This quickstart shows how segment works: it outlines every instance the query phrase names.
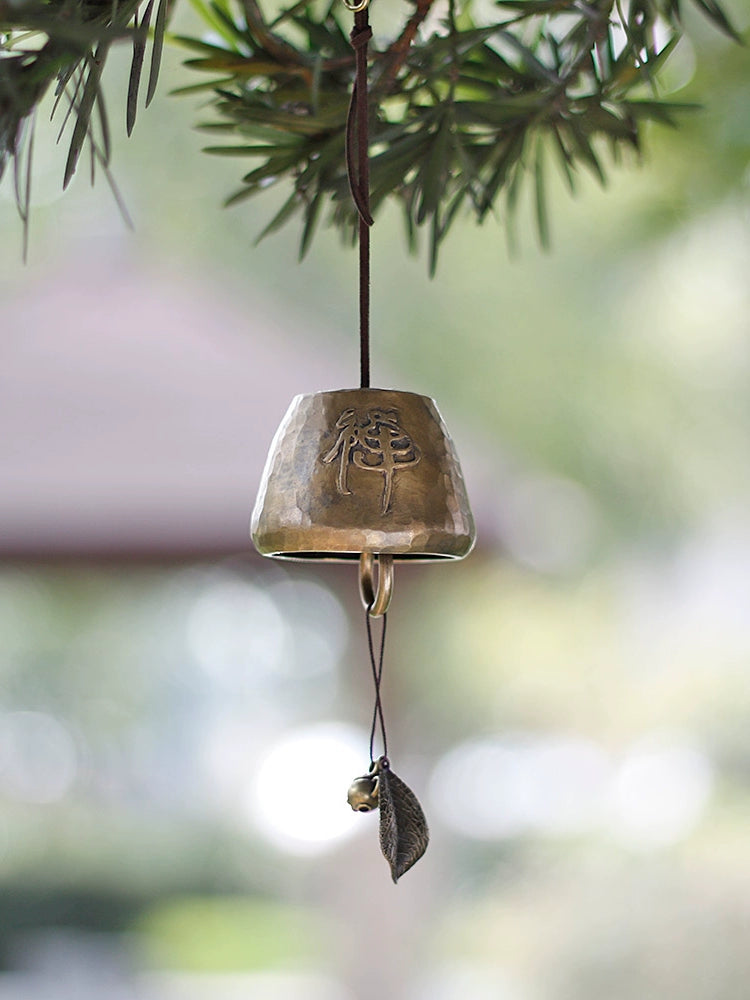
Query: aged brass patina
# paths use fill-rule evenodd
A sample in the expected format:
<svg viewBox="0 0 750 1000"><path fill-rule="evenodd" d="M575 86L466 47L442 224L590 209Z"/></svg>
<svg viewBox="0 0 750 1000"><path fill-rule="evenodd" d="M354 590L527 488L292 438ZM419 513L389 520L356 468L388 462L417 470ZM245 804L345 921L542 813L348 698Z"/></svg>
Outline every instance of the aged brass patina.
<svg viewBox="0 0 750 1000"><path fill-rule="evenodd" d="M364 607L368 609L371 617L380 617L385 613L390 603L393 587L393 555L387 554L376 555L367 552L360 555L359 577L360 594ZM374 565L378 564L377 583L374 576Z"/></svg>
<svg viewBox="0 0 750 1000"><path fill-rule="evenodd" d="M352 809L359 812L368 812L378 808L379 801L378 796L379 779L376 773L356 778L348 788L347 800Z"/></svg>
<svg viewBox="0 0 750 1000"><path fill-rule="evenodd" d="M296 396L279 428L268 456L252 518L251 533L256 547L262 555L288 559L355 560L363 553L392 555L397 560L461 559L471 551L476 533L456 452L433 399L412 393L385 389L346 389Z"/></svg>

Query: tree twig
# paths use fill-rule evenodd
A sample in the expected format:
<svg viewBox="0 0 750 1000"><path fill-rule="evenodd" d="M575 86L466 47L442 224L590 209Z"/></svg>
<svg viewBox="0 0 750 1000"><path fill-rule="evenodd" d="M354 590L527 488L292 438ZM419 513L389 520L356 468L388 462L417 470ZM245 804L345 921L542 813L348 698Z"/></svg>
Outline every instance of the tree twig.
<svg viewBox="0 0 750 1000"><path fill-rule="evenodd" d="M410 47L415 39L420 26L427 16L435 0L415 0L416 8L414 12L407 22L401 34L389 47L381 58L383 68L373 88L373 92L377 94L386 94L391 92L395 87L397 76L407 57Z"/></svg>
<svg viewBox="0 0 750 1000"><path fill-rule="evenodd" d="M257 0L241 0L248 27L266 52L284 65L290 65L299 66L304 64L300 58L298 50L270 30L264 17Z"/></svg>

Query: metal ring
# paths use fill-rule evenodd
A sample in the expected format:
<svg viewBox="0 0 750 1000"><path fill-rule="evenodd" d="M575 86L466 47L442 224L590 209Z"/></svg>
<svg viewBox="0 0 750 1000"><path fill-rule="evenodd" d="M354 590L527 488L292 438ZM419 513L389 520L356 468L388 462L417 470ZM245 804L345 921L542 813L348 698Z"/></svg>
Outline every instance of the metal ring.
<svg viewBox="0 0 750 1000"><path fill-rule="evenodd" d="M370 0L359 0L359 2L351 2L351 0L342 0L342 1L347 9L352 12L360 12L364 10L369 6Z"/></svg>
<svg viewBox="0 0 750 1000"><path fill-rule="evenodd" d="M376 554L365 552L360 555L359 572L360 595L364 606L371 617L382 617L386 612L390 603L393 587L393 556L389 554ZM378 577L376 590L373 580L373 570L376 560L378 565Z"/></svg>

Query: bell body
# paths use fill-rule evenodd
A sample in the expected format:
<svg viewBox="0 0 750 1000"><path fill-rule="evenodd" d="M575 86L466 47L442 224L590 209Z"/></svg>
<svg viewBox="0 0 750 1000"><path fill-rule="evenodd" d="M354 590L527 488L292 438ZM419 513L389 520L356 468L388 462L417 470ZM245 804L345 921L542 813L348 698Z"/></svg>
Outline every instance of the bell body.
<svg viewBox="0 0 750 1000"><path fill-rule="evenodd" d="M271 445L251 523L251 533L255 546L262 555L291 559L343 560L358 559L361 553L391 554L398 559L426 560L463 558L472 549L476 532L459 463L452 441L432 398L398 390L366 388L328 391L294 397Z"/></svg>

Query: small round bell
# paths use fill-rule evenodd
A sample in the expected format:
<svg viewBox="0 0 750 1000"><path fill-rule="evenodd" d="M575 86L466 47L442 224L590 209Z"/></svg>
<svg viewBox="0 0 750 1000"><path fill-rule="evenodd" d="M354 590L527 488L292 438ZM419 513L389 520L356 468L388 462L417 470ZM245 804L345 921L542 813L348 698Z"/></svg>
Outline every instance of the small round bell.
<svg viewBox="0 0 750 1000"><path fill-rule="evenodd" d="M349 787L347 798L348 803L354 811L368 812L378 808L378 778L374 775L357 777Z"/></svg>
<svg viewBox="0 0 750 1000"><path fill-rule="evenodd" d="M329 391L295 397L271 445L252 519L251 532L256 548L263 555L286 559L355 560L363 553L392 555L397 560L427 561L463 558L474 545L475 529L461 470L452 440L432 399L410 392L367 388Z"/></svg>

